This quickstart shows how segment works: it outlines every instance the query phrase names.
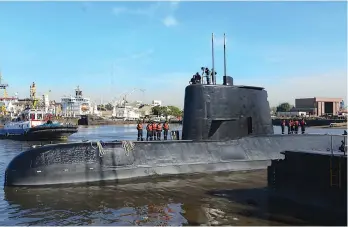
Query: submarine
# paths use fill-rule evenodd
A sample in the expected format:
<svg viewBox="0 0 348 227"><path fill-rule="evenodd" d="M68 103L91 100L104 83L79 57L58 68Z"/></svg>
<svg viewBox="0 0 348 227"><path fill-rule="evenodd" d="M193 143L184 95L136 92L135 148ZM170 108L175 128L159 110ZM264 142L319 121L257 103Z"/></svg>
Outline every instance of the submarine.
<svg viewBox="0 0 348 227"><path fill-rule="evenodd" d="M88 184L96 182L131 180L144 177L171 176L181 174L210 173L224 171L241 171L265 169L270 165L272 160L283 159L282 151L289 150L313 150L327 152L339 149L343 135L300 134L280 135L274 134L267 91L262 87L235 85L232 77L226 75L226 54L224 50L224 69L223 84L217 84L214 72L214 59L212 78L205 83L192 83L185 88L184 109L181 140L151 141L111 141L107 142L93 141L87 141L44 145L27 150L14 157L5 170L5 177L4 186L35 186L69 184Z"/></svg>

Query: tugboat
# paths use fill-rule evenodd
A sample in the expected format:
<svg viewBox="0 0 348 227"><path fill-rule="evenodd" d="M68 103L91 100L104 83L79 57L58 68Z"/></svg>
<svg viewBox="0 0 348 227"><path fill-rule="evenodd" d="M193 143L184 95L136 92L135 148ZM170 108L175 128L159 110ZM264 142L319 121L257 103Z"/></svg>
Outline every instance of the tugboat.
<svg viewBox="0 0 348 227"><path fill-rule="evenodd" d="M43 141L47 140L54 141L63 140L67 139L70 135L77 132L77 126L69 125L65 125L58 123L53 123L50 118L50 116L43 111L38 109L34 109L26 108L17 118L5 123L2 129L0 129L0 139L26 140L27 141Z"/></svg>

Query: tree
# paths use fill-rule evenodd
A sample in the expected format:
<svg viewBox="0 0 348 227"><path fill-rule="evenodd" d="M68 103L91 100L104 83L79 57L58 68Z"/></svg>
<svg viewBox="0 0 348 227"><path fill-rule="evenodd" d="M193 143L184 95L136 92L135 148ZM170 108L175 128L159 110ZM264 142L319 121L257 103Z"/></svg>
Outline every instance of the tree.
<svg viewBox="0 0 348 227"><path fill-rule="evenodd" d="M178 117L182 116L182 112L178 107L174 106L168 106L169 111L167 112L169 112L168 115L172 115L173 116Z"/></svg>
<svg viewBox="0 0 348 227"><path fill-rule="evenodd" d="M101 111L105 111L106 109L104 105L102 103L101 105L97 105L97 110Z"/></svg>
<svg viewBox="0 0 348 227"><path fill-rule="evenodd" d="M105 109L109 111L113 110L113 105L110 103L109 103L105 105Z"/></svg>
<svg viewBox="0 0 348 227"><path fill-rule="evenodd" d="M278 111L276 112L288 112L292 109L292 105L291 105L288 103L280 103L282 104L278 105L276 110Z"/></svg>
<svg viewBox="0 0 348 227"><path fill-rule="evenodd" d="M162 108L159 106L155 106L150 110L152 110L152 114L154 115L161 116L163 113L163 108Z"/></svg>

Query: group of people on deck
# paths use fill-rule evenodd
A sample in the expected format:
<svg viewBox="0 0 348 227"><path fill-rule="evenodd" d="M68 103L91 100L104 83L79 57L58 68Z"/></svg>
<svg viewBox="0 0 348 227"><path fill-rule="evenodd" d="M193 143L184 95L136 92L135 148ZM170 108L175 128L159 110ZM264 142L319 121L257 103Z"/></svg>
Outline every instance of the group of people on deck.
<svg viewBox="0 0 348 227"><path fill-rule="evenodd" d="M169 125L167 121L166 120L163 124L159 122L159 123L153 122L155 121L151 121L147 124L146 129L147 132L146 141L159 140L161 140L162 132L163 131L164 140L167 140L169 128ZM138 133L137 140L139 141L143 141L143 124L139 121L137 125L137 129Z"/></svg>
<svg viewBox="0 0 348 227"><path fill-rule="evenodd" d="M298 134L299 130L300 127L301 129L302 134L306 133L305 132L305 128L306 122L305 123L304 119L291 119L287 120L282 120L281 125L282 134L284 134L285 128L286 125L288 129L288 134Z"/></svg>

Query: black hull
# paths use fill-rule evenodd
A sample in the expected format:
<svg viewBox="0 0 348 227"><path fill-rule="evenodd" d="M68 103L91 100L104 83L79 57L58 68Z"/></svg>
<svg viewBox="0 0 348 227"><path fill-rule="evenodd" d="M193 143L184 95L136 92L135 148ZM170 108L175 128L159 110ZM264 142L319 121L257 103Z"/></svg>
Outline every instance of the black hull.
<svg viewBox="0 0 348 227"><path fill-rule="evenodd" d="M87 142L64 144L48 145L25 151L13 159L6 170L5 179L5 186L33 186L63 184L87 184L94 182L111 181L115 182L142 177L215 172L226 171L239 171L265 169L271 164L271 160L284 159L281 151L292 148L327 151L331 146L331 139L333 149L338 150L344 136L314 135L274 135L270 136L256 136L227 141L202 141L198 142L190 141L144 141L134 142L134 150L128 150L123 147L121 142L109 142L103 145L103 149L99 150L96 143Z"/></svg>
<svg viewBox="0 0 348 227"><path fill-rule="evenodd" d="M73 134L77 132L78 132L78 130L76 126L70 126L66 127L44 127L32 128L26 133L20 134L16 134L0 135L0 139L8 139L22 141L58 141L67 140L68 137Z"/></svg>

